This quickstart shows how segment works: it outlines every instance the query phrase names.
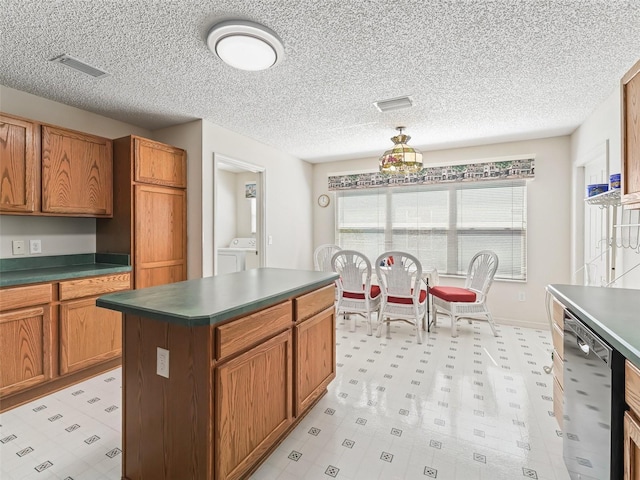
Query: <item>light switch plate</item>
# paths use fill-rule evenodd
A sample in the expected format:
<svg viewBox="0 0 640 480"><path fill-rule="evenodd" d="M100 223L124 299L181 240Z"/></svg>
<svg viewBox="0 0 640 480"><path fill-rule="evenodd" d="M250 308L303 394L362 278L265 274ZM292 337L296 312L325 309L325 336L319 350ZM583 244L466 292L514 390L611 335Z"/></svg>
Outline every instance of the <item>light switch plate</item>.
<svg viewBox="0 0 640 480"><path fill-rule="evenodd" d="M37 239L33 239L29 241L30 254L38 254L42 253L41 240Z"/></svg>

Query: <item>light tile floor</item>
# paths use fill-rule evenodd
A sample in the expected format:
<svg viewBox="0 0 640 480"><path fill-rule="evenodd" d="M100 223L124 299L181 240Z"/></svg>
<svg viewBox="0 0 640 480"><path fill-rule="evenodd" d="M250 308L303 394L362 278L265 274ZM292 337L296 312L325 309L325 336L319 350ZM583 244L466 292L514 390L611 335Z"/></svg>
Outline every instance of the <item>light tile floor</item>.
<svg viewBox="0 0 640 480"><path fill-rule="evenodd" d="M353 334L341 319L337 327L337 376L320 402L250 478L254 480L287 480L314 479L373 480L377 479L512 480L518 479L569 480L562 458L561 433L552 415L552 377L541 370L550 360L551 343L548 331L499 326L500 337L493 337L487 323L461 324L458 338L451 338L446 318L435 331L425 336L423 345L418 345L408 325L393 325L390 339L366 336L362 322ZM61 479L70 480L119 480L121 464L120 411L121 371L117 369L0 415L0 479L5 480Z"/></svg>

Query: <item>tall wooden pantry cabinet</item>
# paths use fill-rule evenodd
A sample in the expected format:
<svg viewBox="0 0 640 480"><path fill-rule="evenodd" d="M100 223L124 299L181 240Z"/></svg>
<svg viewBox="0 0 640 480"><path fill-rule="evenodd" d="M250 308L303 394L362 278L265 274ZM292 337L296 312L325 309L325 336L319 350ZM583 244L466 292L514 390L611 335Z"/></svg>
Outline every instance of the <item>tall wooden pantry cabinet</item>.
<svg viewBox="0 0 640 480"><path fill-rule="evenodd" d="M113 141L114 210L112 219L98 219L96 227L96 247L98 252L111 253L130 253L133 270L133 288L142 288L186 280L187 276L186 241L186 152L179 148L136 136L127 136Z"/></svg>

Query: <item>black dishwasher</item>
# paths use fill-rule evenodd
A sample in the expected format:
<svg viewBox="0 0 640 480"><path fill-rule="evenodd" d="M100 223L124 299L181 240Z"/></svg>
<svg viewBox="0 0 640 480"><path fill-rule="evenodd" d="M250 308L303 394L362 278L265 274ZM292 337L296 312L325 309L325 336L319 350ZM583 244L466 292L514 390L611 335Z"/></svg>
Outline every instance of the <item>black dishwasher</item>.
<svg viewBox="0 0 640 480"><path fill-rule="evenodd" d="M623 427L624 403L624 359L621 354L611 347L588 327L570 312L565 311L564 326L564 404L563 427L563 451L564 461L572 480L621 480L623 476Z"/></svg>

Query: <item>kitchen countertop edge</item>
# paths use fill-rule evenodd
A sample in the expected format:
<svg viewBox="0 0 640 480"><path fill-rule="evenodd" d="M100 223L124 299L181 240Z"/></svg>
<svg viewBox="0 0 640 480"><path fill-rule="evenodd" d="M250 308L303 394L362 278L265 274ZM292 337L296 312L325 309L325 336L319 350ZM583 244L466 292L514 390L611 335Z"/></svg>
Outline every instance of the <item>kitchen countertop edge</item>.
<svg viewBox="0 0 640 480"><path fill-rule="evenodd" d="M606 341L612 347L617 350L627 359L640 368L640 330L636 322L640 317L640 290L570 285L552 284L547 287L548 291L562 303L569 310Z"/></svg>
<svg viewBox="0 0 640 480"><path fill-rule="evenodd" d="M336 273L299 270L264 268L211 277L191 280L137 290L115 293L99 297L96 304L101 307L139 316L189 327L210 326L269 307L288 299L304 294L333 283L338 277ZM260 289L250 281L242 283L244 278L255 281L255 275L261 275L269 287L265 293L260 293ZM243 292L237 301L229 300L229 289L246 286L248 290ZM279 289L283 275L298 276L300 280ZM206 284L211 289L206 292L208 299L196 295L198 288ZM169 306L166 301L175 301ZM218 288L223 291L217 293Z"/></svg>

